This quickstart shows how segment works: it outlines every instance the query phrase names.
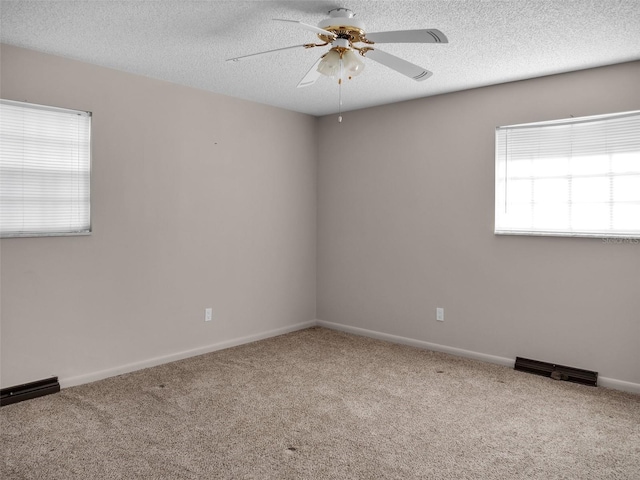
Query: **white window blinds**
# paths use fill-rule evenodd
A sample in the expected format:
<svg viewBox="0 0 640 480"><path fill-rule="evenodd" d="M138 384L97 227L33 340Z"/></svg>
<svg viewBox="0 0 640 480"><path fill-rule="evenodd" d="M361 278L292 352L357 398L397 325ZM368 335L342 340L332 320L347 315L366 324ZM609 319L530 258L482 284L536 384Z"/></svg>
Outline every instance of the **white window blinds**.
<svg viewBox="0 0 640 480"><path fill-rule="evenodd" d="M495 233L541 235L613 237L640 237L640 111L592 117L574 118L557 121L496 128L496 174Z"/></svg>
<svg viewBox="0 0 640 480"><path fill-rule="evenodd" d="M6 237L86 234L90 232L90 151L91 113L5 100L0 100L0 235Z"/></svg>

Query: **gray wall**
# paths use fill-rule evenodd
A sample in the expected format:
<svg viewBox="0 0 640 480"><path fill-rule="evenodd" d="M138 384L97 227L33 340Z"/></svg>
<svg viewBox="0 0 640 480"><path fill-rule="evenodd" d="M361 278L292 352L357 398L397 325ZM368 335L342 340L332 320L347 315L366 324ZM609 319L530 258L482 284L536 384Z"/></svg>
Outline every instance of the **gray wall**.
<svg viewBox="0 0 640 480"><path fill-rule="evenodd" d="M93 111L93 233L90 237L7 239L0 241L0 351L2 387L54 375L73 384L292 329L317 319L499 357L525 356L597 370L607 377L640 384L640 244L608 244L596 239L497 237L493 235L494 128L499 125L640 108L640 62L451 94L345 114L341 125L334 115L319 119L17 48L2 45L0 94L5 98ZM203 323L203 308L213 306L215 321ZM445 307L446 322L435 322L435 306Z"/></svg>
<svg viewBox="0 0 640 480"><path fill-rule="evenodd" d="M326 321L499 357L521 356L599 371L600 376L640 384L640 243L611 244L599 239L548 238L494 236L494 132L496 126L578 116L640 109L640 61L451 94L344 114L341 125L333 115L320 119L318 182L318 319ZM435 322L435 307L445 307L445 323Z"/></svg>
<svg viewBox="0 0 640 480"><path fill-rule="evenodd" d="M9 239L1 240L1 382L3 387L55 375L72 385L195 352L238 339L245 339L293 328L315 319L315 281L317 120L313 117L3 45L1 53L1 96L5 98L93 111L92 236L80 237ZM214 322L204 323L204 307L214 307Z"/></svg>

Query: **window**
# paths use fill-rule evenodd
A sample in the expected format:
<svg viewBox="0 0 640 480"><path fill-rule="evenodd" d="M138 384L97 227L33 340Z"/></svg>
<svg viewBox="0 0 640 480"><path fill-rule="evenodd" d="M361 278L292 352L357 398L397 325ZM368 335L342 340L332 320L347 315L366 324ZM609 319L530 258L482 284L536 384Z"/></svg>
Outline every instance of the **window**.
<svg viewBox="0 0 640 480"><path fill-rule="evenodd" d="M0 100L0 236L5 237L16 237L88 234L91 230L90 221L90 143L91 113L4 100Z"/></svg>
<svg viewBox="0 0 640 480"><path fill-rule="evenodd" d="M640 238L640 111L502 127L496 128L495 234L504 234Z"/></svg>

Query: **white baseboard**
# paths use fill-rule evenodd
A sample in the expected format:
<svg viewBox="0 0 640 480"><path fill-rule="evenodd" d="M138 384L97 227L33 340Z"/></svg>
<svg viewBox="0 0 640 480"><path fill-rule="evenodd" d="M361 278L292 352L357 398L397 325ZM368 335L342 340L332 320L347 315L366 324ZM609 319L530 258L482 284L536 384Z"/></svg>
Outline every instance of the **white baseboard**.
<svg viewBox="0 0 640 480"><path fill-rule="evenodd" d="M388 334L366 329L329 322L322 320L317 320L316 325L353 334L387 341L450 354L501 365L513 368L515 364L515 359L506 358L442 345L436 344L414 339ZM615 379L604 377L598 377L598 386L634 393L640 393L640 384Z"/></svg>
<svg viewBox="0 0 640 480"><path fill-rule="evenodd" d="M458 348L441 345L419 340L379 332L325 321L321 320L317 320L317 325L327 328L346 332L399 344L402 344L424 349L446 353L458 356L506 366L513 367L516 360L462 349Z"/></svg>
<svg viewBox="0 0 640 480"><path fill-rule="evenodd" d="M86 374L64 378L58 378L62 389L88 383L123 374L179 360L241 345L315 326L317 321L308 321L285 327L275 329L248 336L228 340L214 344L196 348L167 355L156 357L103 370Z"/></svg>
<svg viewBox="0 0 640 480"><path fill-rule="evenodd" d="M632 393L640 394L640 384L599 376L598 379L598 386L618 390L624 391Z"/></svg>
<svg viewBox="0 0 640 480"><path fill-rule="evenodd" d="M171 362L273 337L315 326L319 326L331 329L391 342L450 354L505 366L513 368L515 359L491 355L394 335L356 327L329 322L322 320L314 320L229 340L210 345L119 366L112 368L86 374L58 379L62 389L83 384ZM633 393L640 394L640 384L600 376L597 381L599 386Z"/></svg>

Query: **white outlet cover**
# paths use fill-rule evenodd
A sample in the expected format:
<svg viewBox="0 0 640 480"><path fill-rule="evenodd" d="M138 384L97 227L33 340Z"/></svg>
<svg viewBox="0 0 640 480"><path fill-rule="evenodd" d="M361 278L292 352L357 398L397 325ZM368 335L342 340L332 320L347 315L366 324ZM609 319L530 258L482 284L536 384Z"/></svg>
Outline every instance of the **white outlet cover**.
<svg viewBox="0 0 640 480"><path fill-rule="evenodd" d="M436 320L439 321L444 321L444 308L442 308L438 307L437 309L436 307Z"/></svg>

